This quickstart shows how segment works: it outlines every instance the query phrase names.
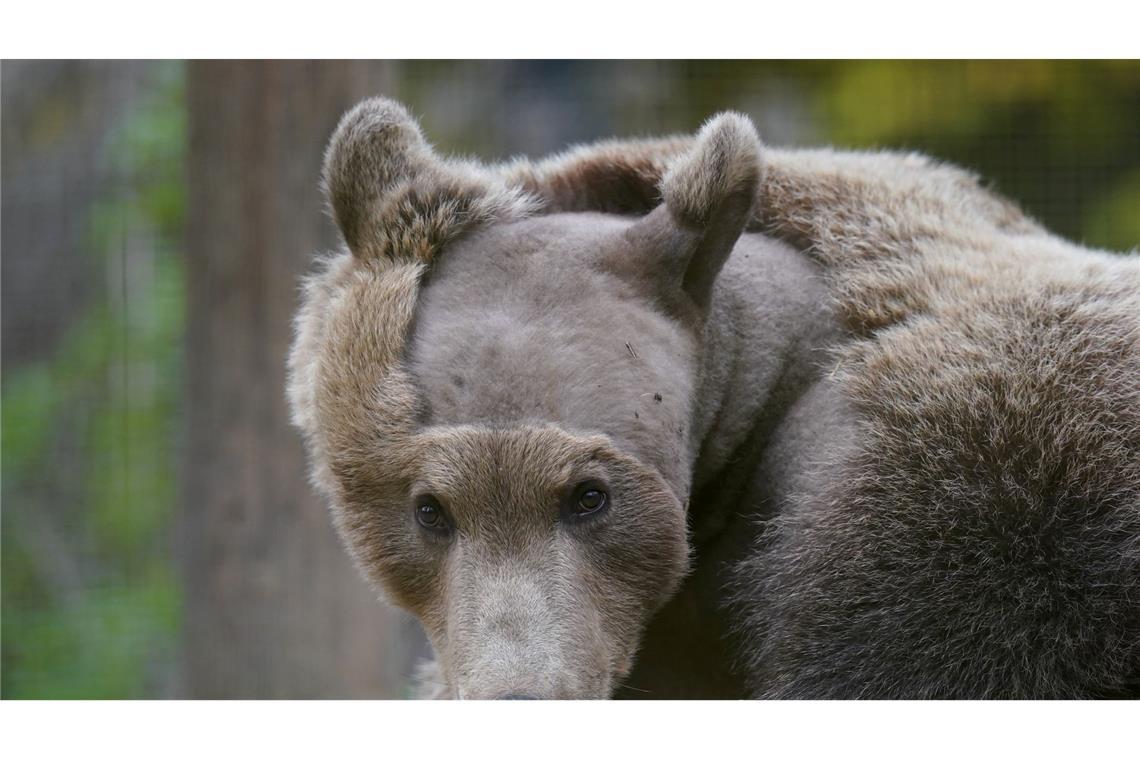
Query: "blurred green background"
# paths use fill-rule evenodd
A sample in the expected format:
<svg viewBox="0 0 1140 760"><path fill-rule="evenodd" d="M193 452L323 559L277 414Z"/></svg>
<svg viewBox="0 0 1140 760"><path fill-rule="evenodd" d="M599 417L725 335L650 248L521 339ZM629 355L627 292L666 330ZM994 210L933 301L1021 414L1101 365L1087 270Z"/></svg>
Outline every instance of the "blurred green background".
<svg viewBox="0 0 1140 760"><path fill-rule="evenodd" d="M650 61L235 63L6 61L2 67L2 611L0 689L4 698L56 698L405 696L408 675L425 648L415 623L378 603L347 564L306 484L301 448L286 425L281 379L296 281L317 249L336 242L315 190L323 143L342 110L363 95L379 91L406 101L440 150L496 159L519 153L539 155L598 137L690 132L710 113L730 108L753 115L767 143L918 150L972 168L1053 230L1091 246L1130 251L1140 244L1140 69L1136 62Z"/></svg>

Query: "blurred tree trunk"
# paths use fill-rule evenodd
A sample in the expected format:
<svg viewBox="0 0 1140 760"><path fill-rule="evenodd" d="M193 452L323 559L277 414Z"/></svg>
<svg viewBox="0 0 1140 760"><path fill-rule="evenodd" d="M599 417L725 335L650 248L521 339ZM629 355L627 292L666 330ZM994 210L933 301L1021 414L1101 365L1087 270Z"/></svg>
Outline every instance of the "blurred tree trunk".
<svg viewBox="0 0 1140 760"><path fill-rule="evenodd" d="M306 464L298 434L290 427L284 394L285 365L299 278L311 265L314 253L336 245L335 231L323 215L318 180L322 150L339 116L359 98L388 89L385 64L341 62L194 62L188 69L189 131L187 245L188 328L187 381L187 441L179 544L185 579L185 655L182 685L185 696L215 698L402 697L410 662L421 646L418 632L406 616L382 606L352 566L336 538L325 509L306 482Z"/></svg>

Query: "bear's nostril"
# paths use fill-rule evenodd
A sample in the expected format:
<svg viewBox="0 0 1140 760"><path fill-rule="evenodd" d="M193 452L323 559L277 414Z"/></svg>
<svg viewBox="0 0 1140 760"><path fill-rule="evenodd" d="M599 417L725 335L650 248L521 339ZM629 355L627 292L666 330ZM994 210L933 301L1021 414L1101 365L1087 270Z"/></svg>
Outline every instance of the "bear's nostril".
<svg viewBox="0 0 1140 760"><path fill-rule="evenodd" d="M507 694L498 698L504 700L536 700L539 698L534 696L522 694Z"/></svg>

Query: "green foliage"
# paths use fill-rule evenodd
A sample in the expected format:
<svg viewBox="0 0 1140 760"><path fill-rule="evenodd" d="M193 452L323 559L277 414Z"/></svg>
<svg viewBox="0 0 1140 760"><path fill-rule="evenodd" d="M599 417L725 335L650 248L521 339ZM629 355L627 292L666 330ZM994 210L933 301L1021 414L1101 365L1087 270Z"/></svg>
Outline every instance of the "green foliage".
<svg viewBox="0 0 1140 760"><path fill-rule="evenodd" d="M862 61L837 63L816 89L817 111L836 145L865 148L912 148L972 168L1059 234L1100 247L1126 251L1140 244L1135 176L1140 164L1140 63L1123 61Z"/></svg>
<svg viewBox="0 0 1140 760"><path fill-rule="evenodd" d="M1084 229L1084 238L1112 250L1127 250L1136 251L1140 246L1140 167L1135 169L1103 191L1088 212Z"/></svg>
<svg viewBox="0 0 1140 760"><path fill-rule="evenodd" d="M180 593L172 564L169 531L177 496L174 452L181 378L181 340L184 319L183 278L178 251L183 217L185 124L181 65L157 65L147 93L119 126L104 154L111 174L121 179L89 210L89 249L114 285L73 325L50 360L4 371L2 410L4 500L20 500L20 509L5 508L3 530L2 691L5 698L119 698L153 696L167 675L179 629ZM61 494L72 495L75 504L46 503ZM80 469L76 472L57 472L60 460Z"/></svg>

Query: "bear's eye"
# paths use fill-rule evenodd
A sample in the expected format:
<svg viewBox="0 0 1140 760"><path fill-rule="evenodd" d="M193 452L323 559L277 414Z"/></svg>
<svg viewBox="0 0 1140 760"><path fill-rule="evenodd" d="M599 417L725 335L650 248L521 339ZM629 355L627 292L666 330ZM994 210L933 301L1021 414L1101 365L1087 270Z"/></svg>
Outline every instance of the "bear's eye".
<svg viewBox="0 0 1140 760"><path fill-rule="evenodd" d="M600 490L591 488L583 492L580 496L577 502L577 510L579 514L588 514L603 508L607 500L606 493Z"/></svg>
<svg viewBox="0 0 1140 760"><path fill-rule="evenodd" d="M425 495L418 498L415 507L415 514L418 524L428 530L439 533L448 532L450 526L442 507L436 498L430 495Z"/></svg>
<svg viewBox="0 0 1140 760"><path fill-rule="evenodd" d="M602 513L608 505L609 497L604 485L596 481L586 481L573 489L571 497L568 501L569 515L572 519L579 520L596 516Z"/></svg>

